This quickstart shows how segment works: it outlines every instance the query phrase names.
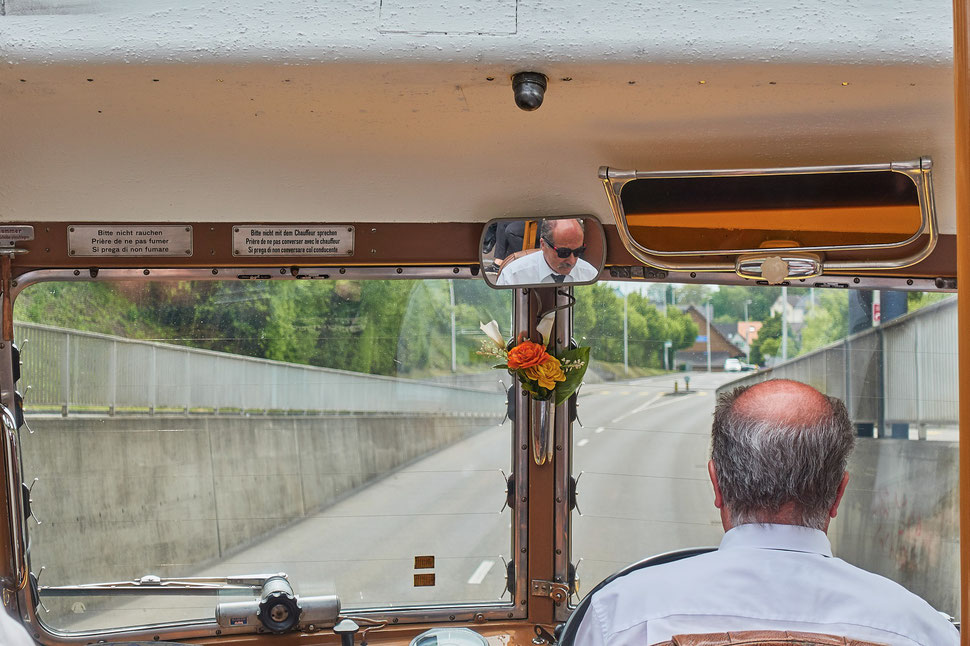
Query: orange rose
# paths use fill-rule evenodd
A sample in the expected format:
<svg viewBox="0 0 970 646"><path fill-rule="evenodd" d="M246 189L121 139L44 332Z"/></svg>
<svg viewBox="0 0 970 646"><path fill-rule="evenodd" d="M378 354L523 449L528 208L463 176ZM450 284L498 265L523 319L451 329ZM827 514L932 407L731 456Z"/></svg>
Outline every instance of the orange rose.
<svg viewBox="0 0 970 646"><path fill-rule="evenodd" d="M539 386L548 390L553 390L556 386L556 382L563 382L566 378L562 370L560 361L551 355L547 355L547 359L539 364L526 368L525 372L528 377L538 382Z"/></svg>
<svg viewBox="0 0 970 646"><path fill-rule="evenodd" d="M534 366L544 361L550 356L543 345L529 341L523 341L508 351L508 368L512 370Z"/></svg>

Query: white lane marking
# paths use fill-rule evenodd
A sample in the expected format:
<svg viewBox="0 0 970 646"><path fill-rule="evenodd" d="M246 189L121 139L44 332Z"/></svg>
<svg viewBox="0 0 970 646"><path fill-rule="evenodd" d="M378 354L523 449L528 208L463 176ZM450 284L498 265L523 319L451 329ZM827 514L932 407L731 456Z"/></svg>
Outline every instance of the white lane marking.
<svg viewBox="0 0 970 646"><path fill-rule="evenodd" d="M577 442L577 446L580 447L584 446L589 443L589 439L583 438L585 439L582 439Z"/></svg>
<svg viewBox="0 0 970 646"><path fill-rule="evenodd" d="M611 420L611 423L616 423L623 420L628 417L637 413L641 412L656 401L663 396L663 393L658 393L654 397L635 409L619 416Z"/></svg>
<svg viewBox="0 0 970 646"><path fill-rule="evenodd" d="M666 405L680 401L684 401L684 399L703 394L695 392L685 397L674 397L662 402L655 404L657 400L664 396L664 393L659 394L644 404L629 412L613 420L612 423L614 423L636 414L642 412L649 407L654 408L660 407Z"/></svg>
<svg viewBox="0 0 970 646"><path fill-rule="evenodd" d="M469 584L476 585L480 585L494 564L494 560L483 560L467 582Z"/></svg>
<svg viewBox="0 0 970 646"><path fill-rule="evenodd" d="M599 426L601 427L597 427L594 432L596 434L602 433L605 429L605 427Z"/></svg>

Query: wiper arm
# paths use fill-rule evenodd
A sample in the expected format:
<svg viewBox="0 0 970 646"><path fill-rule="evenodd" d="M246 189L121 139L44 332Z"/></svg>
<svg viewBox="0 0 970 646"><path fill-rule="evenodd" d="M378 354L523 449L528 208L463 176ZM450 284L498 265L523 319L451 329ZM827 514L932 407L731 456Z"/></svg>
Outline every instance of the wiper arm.
<svg viewBox="0 0 970 646"><path fill-rule="evenodd" d="M187 594L217 594L228 591L250 592L257 595L269 579L278 578L288 579L284 573L243 575L224 577L181 577L169 578L152 575L146 575L134 580L55 586L38 586L38 590L42 595L59 596L78 596L94 594L106 595Z"/></svg>

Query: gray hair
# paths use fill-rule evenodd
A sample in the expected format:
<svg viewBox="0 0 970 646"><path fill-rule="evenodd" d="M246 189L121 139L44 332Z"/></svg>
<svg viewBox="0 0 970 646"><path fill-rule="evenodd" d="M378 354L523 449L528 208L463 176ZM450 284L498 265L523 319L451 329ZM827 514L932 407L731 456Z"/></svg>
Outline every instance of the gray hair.
<svg viewBox="0 0 970 646"><path fill-rule="evenodd" d="M822 410L807 424L779 423L747 416L735 410L735 402L750 387L742 386L719 396L715 409L712 433L712 456L723 501L728 510L733 525L771 522L784 505L794 503L793 523L823 530L841 482L849 455L855 445L855 435L844 404L838 398L828 397L829 410Z"/></svg>

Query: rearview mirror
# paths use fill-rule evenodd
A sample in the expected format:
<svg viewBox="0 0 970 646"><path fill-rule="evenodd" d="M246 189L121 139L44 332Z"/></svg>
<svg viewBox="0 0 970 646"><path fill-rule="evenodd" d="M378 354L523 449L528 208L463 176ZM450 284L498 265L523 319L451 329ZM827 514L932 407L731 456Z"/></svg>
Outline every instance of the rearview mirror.
<svg viewBox="0 0 970 646"><path fill-rule="evenodd" d="M509 288L552 286L556 284L577 285L589 284L596 281L605 263L605 234L601 223L593 216L568 216L560 217L525 219L498 219L489 221L485 226L481 237L480 254L483 275L489 286L500 289Z"/></svg>

